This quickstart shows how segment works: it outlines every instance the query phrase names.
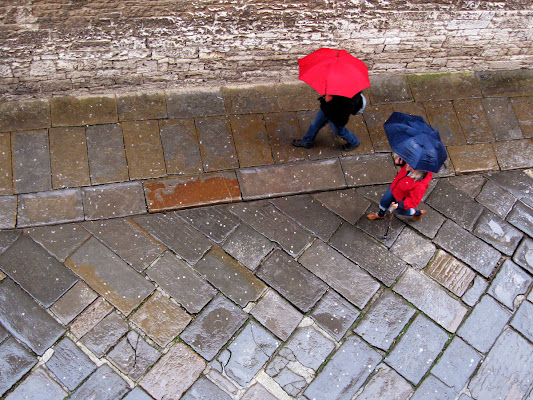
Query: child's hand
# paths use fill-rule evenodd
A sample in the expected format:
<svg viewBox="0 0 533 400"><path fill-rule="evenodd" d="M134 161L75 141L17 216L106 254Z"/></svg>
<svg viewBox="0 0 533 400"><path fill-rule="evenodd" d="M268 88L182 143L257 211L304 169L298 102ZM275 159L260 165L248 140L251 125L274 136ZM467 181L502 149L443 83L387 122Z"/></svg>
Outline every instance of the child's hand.
<svg viewBox="0 0 533 400"><path fill-rule="evenodd" d="M395 210L398 208L398 203L394 202L392 202L391 205L392 209Z"/></svg>

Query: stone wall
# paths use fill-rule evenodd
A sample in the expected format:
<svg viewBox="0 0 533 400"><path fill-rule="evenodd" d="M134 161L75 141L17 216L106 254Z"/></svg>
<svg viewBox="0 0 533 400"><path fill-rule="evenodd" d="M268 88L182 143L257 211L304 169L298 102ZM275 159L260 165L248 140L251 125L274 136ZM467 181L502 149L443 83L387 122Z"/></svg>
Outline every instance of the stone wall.
<svg viewBox="0 0 533 400"><path fill-rule="evenodd" d="M131 90L138 86L159 88L277 81L297 79L297 59L320 47L344 48L365 61L372 74L388 74L530 68L533 63L533 7L530 0L485 1L447 0L432 1L412 0L121 0L0 0L0 97L6 100L17 96L32 97L88 91L92 93L123 88Z"/></svg>

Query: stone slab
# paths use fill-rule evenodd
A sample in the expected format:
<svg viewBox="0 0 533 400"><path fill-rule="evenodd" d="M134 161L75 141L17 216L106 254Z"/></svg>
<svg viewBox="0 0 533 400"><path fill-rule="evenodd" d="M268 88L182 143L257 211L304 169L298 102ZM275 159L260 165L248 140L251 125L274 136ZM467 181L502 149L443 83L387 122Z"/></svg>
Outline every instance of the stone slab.
<svg viewBox="0 0 533 400"><path fill-rule="evenodd" d="M211 172L238 168L239 164L231 133L231 129L227 120L223 117L210 117L206 118L200 118L195 120L198 135L200 152L202 156L204 172Z"/></svg>
<svg viewBox="0 0 533 400"><path fill-rule="evenodd" d="M6 400L26 399L29 400L56 399L63 399L69 394L45 372L43 368L39 368L32 373L6 397Z"/></svg>
<svg viewBox="0 0 533 400"><path fill-rule="evenodd" d="M156 180L144 181L144 188L149 211L154 212L215 204L241 201L241 189L234 171L184 176Z"/></svg>
<svg viewBox="0 0 533 400"><path fill-rule="evenodd" d="M456 111L458 119L461 125L467 144L489 143L495 140L490 123L485 112L481 99L472 99L456 99L453 104Z"/></svg>
<svg viewBox="0 0 533 400"><path fill-rule="evenodd" d="M381 220L371 220L364 216L357 222L356 227L358 228L388 248L389 248L394 244L404 228L405 228L405 225L400 218L396 218L389 213L386 213L386 217ZM367 210L370 212L378 212L379 208L377 204L372 206ZM409 216L404 219L411 219Z"/></svg>
<svg viewBox="0 0 533 400"><path fill-rule="evenodd" d="M199 400L203 399L218 400L231 400L231 397L221 389L214 383L202 375L190 388L185 394L182 398L182 400Z"/></svg>
<svg viewBox="0 0 533 400"><path fill-rule="evenodd" d="M228 87L222 87L222 93L226 109L229 114L240 114L263 113L277 112L281 111L277 97L278 95L275 87L271 85L256 85L252 86Z"/></svg>
<svg viewBox="0 0 533 400"><path fill-rule="evenodd" d="M316 109L320 106L317 100L317 92L307 84L303 82L291 82L281 85L276 85L275 87L279 104L282 111L287 111L310 110Z"/></svg>
<svg viewBox="0 0 533 400"><path fill-rule="evenodd" d="M191 321L191 317L182 309L168 298L158 291L156 291L135 313L130 319L134 323L161 347L165 347L181 333Z"/></svg>
<svg viewBox="0 0 533 400"><path fill-rule="evenodd" d="M522 139L520 140L514 140L510 141L493 143L494 152L500 166L501 170L509 170L514 169L529 168L533 167L533 143L531 139Z"/></svg>
<svg viewBox="0 0 533 400"><path fill-rule="evenodd" d="M130 314L154 289L152 284L130 267L110 250L95 239L91 238L86 242L70 257L64 263L96 291L126 315Z"/></svg>
<svg viewBox="0 0 533 400"><path fill-rule="evenodd" d="M518 266L510 260L506 260L492 282L487 292L500 302L513 311L515 308L515 300L517 296L526 294L533 281L533 278Z"/></svg>
<svg viewBox="0 0 533 400"><path fill-rule="evenodd" d="M510 100L507 98L484 98L482 101L494 134L496 141L502 141L520 139L524 137L521 130L519 122L513 110Z"/></svg>
<svg viewBox="0 0 533 400"><path fill-rule="evenodd" d="M164 92L140 92L142 93L118 94L116 100L119 121L142 120L152 120L166 118L167 116L167 108L165 96Z"/></svg>
<svg viewBox="0 0 533 400"><path fill-rule="evenodd" d="M243 200L250 200L268 197L282 196L292 194L337 189L346 187L344 176L338 159L329 159L331 160L313 161L308 163L276 165L247 168L236 170L242 193Z"/></svg>
<svg viewBox="0 0 533 400"><path fill-rule="evenodd" d="M18 101L2 102L0 105L0 132L7 132L22 131L47 128L50 127L50 105L48 100L32 100L30 101Z"/></svg>
<svg viewBox="0 0 533 400"><path fill-rule="evenodd" d="M255 271L267 254L274 248L274 244L270 240L247 225L241 224L231 233L222 245L222 247L226 252L249 269Z"/></svg>
<svg viewBox="0 0 533 400"><path fill-rule="evenodd" d="M324 192L312 194L313 198L319 201L326 207L353 225L366 213L368 207L371 203L358 193L352 188L350 189Z"/></svg>
<svg viewBox="0 0 533 400"><path fill-rule="evenodd" d="M137 386L122 399L124 400L152 400L152 399L146 392L142 390L140 386Z"/></svg>
<svg viewBox="0 0 533 400"><path fill-rule="evenodd" d="M441 400L455 400L457 396L457 391L450 388L443 383L432 375L429 375L422 383L411 398L413 400L422 400L427 399L432 397Z"/></svg>
<svg viewBox="0 0 533 400"><path fill-rule="evenodd" d="M463 263L444 251L439 249L431 263L428 267L426 271L427 274L453 293L460 297L464 294L474 279L476 275L472 270Z"/></svg>
<svg viewBox="0 0 533 400"><path fill-rule="evenodd" d="M476 236L494 247L501 252L511 257L524 235L517 229L498 216L487 211L485 211L480 217L473 232Z"/></svg>
<svg viewBox="0 0 533 400"><path fill-rule="evenodd" d="M83 209L82 194L80 189L66 189L62 190L52 191L19 195L18 200L17 227L27 227L81 221L84 219L83 214Z"/></svg>
<svg viewBox="0 0 533 400"><path fill-rule="evenodd" d="M458 189L467 194L472 198L476 198L476 196L480 194L485 184L488 180L482 175L459 175L451 177L444 179L444 181L450 183ZM438 184L438 181L434 183Z"/></svg>
<svg viewBox="0 0 533 400"><path fill-rule="evenodd" d="M424 103L418 102L402 102L400 103L392 103L393 111L400 112L406 114L420 116L426 121L429 121L424 107Z"/></svg>
<svg viewBox="0 0 533 400"><path fill-rule="evenodd" d="M516 201L516 197L496 184L492 181L488 180L483 187L480 193L476 197L476 201L478 202L488 209L502 218L505 218L512 208Z"/></svg>
<svg viewBox="0 0 533 400"><path fill-rule="evenodd" d="M72 395L69 399L76 400L88 399L92 396L94 396L100 400L113 400L125 395L129 390L128 383L125 381L106 364L104 364L97 369Z"/></svg>
<svg viewBox="0 0 533 400"><path fill-rule="evenodd" d="M0 133L0 195L9 195L13 194L12 167L11 142L11 135L8 133Z"/></svg>
<svg viewBox="0 0 533 400"><path fill-rule="evenodd" d="M195 174L203 172L203 167L194 121L193 119L176 119L174 120L165 120L159 121L160 134L167 174Z"/></svg>
<svg viewBox="0 0 533 400"><path fill-rule="evenodd" d="M128 170L124 145L124 138L121 125L117 124L109 124L105 125L100 125L90 126L86 128L87 147L90 171L91 181L93 185L116 182L123 182L129 180ZM101 150L106 148L106 152Z"/></svg>
<svg viewBox="0 0 533 400"><path fill-rule="evenodd" d="M533 318L533 303L526 301L524 301L518 309L510 325L515 329L525 336L528 340L533 341L533 326L531 322Z"/></svg>
<svg viewBox="0 0 533 400"><path fill-rule="evenodd" d="M28 132L22 132L12 133L11 137L12 167L13 187L14 193L26 193L50 190L52 187L51 180L50 153L48 132L44 131L32 131Z"/></svg>
<svg viewBox="0 0 533 400"><path fill-rule="evenodd" d="M14 229L16 225L17 213L17 196L0 196L0 229Z"/></svg>
<svg viewBox="0 0 533 400"><path fill-rule="evenodd" d="M435 253L436 247L430 240L423 237L418 234L412 229L403 229L398 237L390 249L393 253L412 266L417 269L422 269L427 265Z"/></svg>
<svg viewBox="0 0 533 400"><path fill-rule="evenodd" d="M85 188L82 188L85 219L92 220L121 217L147 213L143 189L141 182L126 182Z"/></svg>
<svg viewBox="0 0 533 400"><path fill-rule="evenodd" d="M55 97L50 100L51 118L52 126L73 126L94 125L118 122L116 99L113 94L108 96L93 96L77 97L73 96Z"/></svg>
<svg viewBox="0 0 533 400"><path fill-rule="evenodd" d="M492 144L486 143L458 146L448 146L447 149L455 170L457 174L474 173L478 173L490 171L498 171L499 167L498 160Z"/></svg>
<svg viewBox="0 0 533 400"><path fill-rule="evenodd" d="M519 122L522 133L525 138L533 138L533 117L532 113L533 105L533 95L528 97L517 97L511 98L511 103L514 112Z"/></svg>
<svg viewBox="0 0 533 400"><path fill-rule="evenodd" d="M311 160L317 160L337 157L341 156L341 152L339 148L339 138L334 133L330 124L326 124L318 133L313 142L313 146L306 151ZM301 111L297 113L299 126L303 137L308 130L316 115L316 111ZM352 127L347 125L347 129L351 131Z"/></svg>
<svg viewBox="0 0 533 400"><path fill-rule="evenodd" d="M533 204L529 206L519 201L515 205L507 217L506 220L513 225L529 236L533 236Z"/></svg>
<svg viewBox="0 0 533 400"><path fill-rule="evenodd" d="M477 275L474 280L473 284L466 292L463 296L462 299L466 304L472 307L478 302L481 297L485 292L488 286L488 283L481 276Z"/></svg>
<svg viewBox="0 0 533 400"><path fill-rule="evenodd" d="M374 154L346 157L341 160L341 165L345 175L347 185L350 187L355 186L360 186L390 183L395 177L397 172L393 165L393 161L389 154Z"/></svg>
<svg viewBox="0 0 533 400"><path fill-rule="evenodd" d="M181 335L181 339L208 361L214 358L219 351L229 340L238 329L243 325L247 318L247 316L243 311L222 295L218 295L197 317L187 328Z"/></svg>
<svg viewBox="0 0 533 400"><path fill-rule="evenodd" d="M333 288L348 300L360 309L363 309L368 302L378 290L381 285L365 271L331 247L320 240L316 240L302 255L298 261L306 268Z"/></svg>
<svg viewBox="0 0 533 400"><path fill-rule="evenodd" d="M0 323L17 339L25 344L38 355L43 355L45 351L55 343L65 332L65 328L57 322L27 294L10 279L4 279L0 284Z"/></svg>
<svg viewBox="0 0 533 400"><path fill-rule="evenodd" d="M428 123L439 132L442 143L446 146L455 145L466 145L466 140L461 125L457 117L452 101L429 101L424 104L428 118Z"/></svg>
<svg viewBox="0 0 533 400"><path fill-rule="evenodd" d="M364 120L366 124L372 142L372 146L375 152L390 152L391 150L383 125L393 112L393 107L389 104L384 104L380 105L367 105L363 113Z"/></svg>
<svg viewBox="0 0 533 400"><path fill-rule="evenodd" d="M443 215L435 210L422 201L418 207L420 209L425 209L426 213L423 218L418 221L413 221L411 217L406 217L396 214L395 217L399 219L423 235L429 238L434 238L442 225L446 219Z"/></svg>
<svg viewBox="0 0 533 400"><path fill-rule="evenodd" d="M58 261L62 262L86 240L91 236L80 224L64 224L66 225L44 226L28 229L26 231L34 241L38 243L57 259Z"/></svg>
<svg viewBox="0 0 533 400"><path fill-rule="evenodd" d="M257 384L252 385L246 392L241 399L242 400L276 400L276 397L273 395L259 383L255 383Z"/></svg>
<svg viewBox="0 0 533 400"><path fill-rule="evenodd" d="M377 104L393 102L401 102L414 101L410 91L407 78L405 75L390 76L391 75L373 75L370 79L371 86L370 91L370 100L372 104Z"/></svg>
<svg viewBox="0 0 533 400"><path fill-rule="evenodd" d="M214 297L217 291L208 284L204 278L200 276L186 263L170 252L167 252L155 262L147 272L147 276L154 281L167 293L186 309L190 313L197 313Z"/></svg>
<svg viewBox="0 0 533 400"><path fill-rule="evenodd" d="M109 314L92 329L81 339L81 343L86 346L89 350L99 358L105 356L110 349L117 344L121 337L128 332L128 323L115 312Z"/></svg>
<svg viewBox="0 0 533 400"><path fill-rule="evenodd" d="M364 387L362 392L354 400L374 400L380 398L386 398L392 400L407 400L413 391L411 385L401 376L385 364L378 366L376 374L372 377Z"/></svg>
<svg viewBox="0 0 533 400"><path fill-rule="evenodd" d="M232 133L239 161L240 168L262 165L273 164L273 159L269 143L264 120L262 115L258 114L251 114L249 115L234 115L230 116L230 121Z"/></svg>
<svg viewBox="0 0 533 400"><path fill-rule="evenodd" d="M90 177L85 128L81 127L65 127L63 128L52 128L49 130L50 150L50 155L52 178L52 185L54 189L58 189L70 187L86 186L90 185Z"/></svg>
<svg viewBox="0 0 533 400"><path fill-rule="evenodd" d="M113 306L102 297L100 297L88 307L74 320L70 326L70 331L76 338L81 338L95 326L108 314L113 310Z"/></svg>
<svg viewBox="0 0 533 400"><path fill-rule="evenodd" d="M415 101L446 100L453 100L460 98L482 97L482 93L475 75L470 72L463 72L461 73L448 73L430 74L408 75L407 80Z"/></svg>
<svg viewBox="0 0 533 400"><path fill-rule="evenodd" d="M166 175L166 170L165 163L159 130L159 126L157 121L127 121L122 123L124 142L130 179L147 179L161 177Z"/></svg>
<svg viewBox="0 0 533 400"><path fill-rule="evenodd" d="M266 128L273 157L276 164L291 163L299 161L303 161L308 159L308 153L305 148L294 147L291 143L294 138L301 138L305 133L301 131L297 113L292 113L285 112L283 113L264 114Z"/></svg>
<svg viewBox="0 0 533 400"><path fill-rule="evenodd" d="M97 294L82 281L78 281L75 285L58 300L54 304L50 309L57 318L65 325L67 325L75 318L97 298Z"/></svg>
<svg viewBox="0 0 533 400"><path fill-rule="evenodd" d="M533 184L533 177L525 173L525 171L517 170L519 171L504 171L497 173L493 173L487 174L487 178L494 183L510 193L518 199L530 204L533 202L533 192L531 188Z"/></svg>
<svg viewBox="0 0 533 400"><path fill-rule="evenodd" d="M513 257L513 261L530 273L533 274L533 240L529 238L525 238L519 246Z"/></svg>
<svg viewBox="0 0 533 400"><path fill-rule="evenodd" d="M423 315L418 315L394 348L385 359L386 363L402 376L414 384L417 385L429 369L445 345L449 338L445 331L436 325Z"/></svg>
<svg viewBox="0 0 533 400"><path fill-rule="evenodd" d="M224 100L220 89L205 89L195 90L188 89L176 91L167 91L166 101L169 118L189 118L220 115L225 115L225 109Z"/></svg>
<svg viewBox="0 0 533 400"><path fill-rule="evenodd" d="M510 96L533 95L533 73L531 70L523 69L524 70L498 71L483 71L475 72L476 78L478 79L482 92L485 97L494 97L499 96L506 97Z"/></svg>
<svg viewBox="0 0 533 400"><path fill-rule="evenodd" d="M0 396L6 392L36 364L38 360L28 351L12 337L10 337L0 344L0 370L2 373L2 377L0 380Z"/></svg>
<svg viewBox="0 0 533 400"><path fill-rule="evenodd" d="M309 311L326 291L327 287L324 283L284 252L280 249L273 251L257 271L256 275L277 291L299 309L304 312ZM298 286L293 283L298 281Z"/></svg>

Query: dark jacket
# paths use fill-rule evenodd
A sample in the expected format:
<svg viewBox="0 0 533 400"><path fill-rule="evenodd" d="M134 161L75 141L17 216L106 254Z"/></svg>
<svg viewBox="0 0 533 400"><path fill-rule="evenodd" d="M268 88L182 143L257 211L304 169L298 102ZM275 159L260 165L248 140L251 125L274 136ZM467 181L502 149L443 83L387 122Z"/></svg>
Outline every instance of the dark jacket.
<svg viewBox="0 0 533 400"><path fill-rule="evenodd" d="M325 100L325 96L321 96L319 99L321 104L320 107L328 119L336 125L340 127L345 126L348 122L350 115L356 113L362 107L363 103L360 92L352 98L334 95L331 101L327 102Z"/></svg>

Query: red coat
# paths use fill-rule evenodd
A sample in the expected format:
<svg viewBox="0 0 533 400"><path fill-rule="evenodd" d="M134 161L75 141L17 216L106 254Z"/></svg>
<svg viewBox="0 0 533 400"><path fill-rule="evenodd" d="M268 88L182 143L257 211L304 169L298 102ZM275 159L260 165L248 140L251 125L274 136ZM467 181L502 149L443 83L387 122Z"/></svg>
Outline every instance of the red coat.
<svg viewBox="0 0 533 400"><path fill-rule="evenodd" d="M421 180L417 181L407 175L406 165L404 166L397 175L391 184L391 191L395 199L399 202L403 202L403 208L406 209L414 208L418 206L424 195L432 178L432 172L427 172L425 177Z"/></svg>

